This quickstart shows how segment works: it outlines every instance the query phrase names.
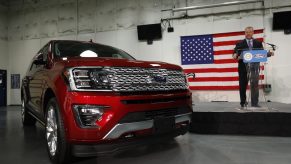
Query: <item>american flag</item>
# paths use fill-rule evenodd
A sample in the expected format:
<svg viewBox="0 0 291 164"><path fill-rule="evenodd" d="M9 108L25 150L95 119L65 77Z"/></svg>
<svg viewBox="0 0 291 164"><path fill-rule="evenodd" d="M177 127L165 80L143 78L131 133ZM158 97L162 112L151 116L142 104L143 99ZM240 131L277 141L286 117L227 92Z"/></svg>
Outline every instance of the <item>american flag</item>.
<svg viewBox="0 0 291 164"><path fill-rule="evenodd" d="M181 62L184 69L185 73L195 73L197 78L188 78L191 91L192 90L235 90L239 89L238 76L238 65L237 61L232 58L233 50L237 42L245 38L244 31L240 31L236 32L221 33L205 35L183 36L181 38ZM254 38L260 41L263 41L264 33L263 29L255 30ZM264 79L263 71L260 71L260 79ZM265 66L261 66L261 70L263 70Z"/></svg>

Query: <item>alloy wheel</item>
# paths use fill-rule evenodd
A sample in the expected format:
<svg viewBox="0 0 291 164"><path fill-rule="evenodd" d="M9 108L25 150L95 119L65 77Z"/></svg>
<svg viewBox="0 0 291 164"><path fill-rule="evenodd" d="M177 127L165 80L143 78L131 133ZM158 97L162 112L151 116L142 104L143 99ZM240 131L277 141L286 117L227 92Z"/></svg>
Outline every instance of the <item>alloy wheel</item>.
<svg viewBox="0 0 291 164"><path fill-rule="evenodd" d="M22 122L24 122L25 116L25 107L24 100L22 100L21 107L21 116Z"/></svg>
<svg viewBox="0 0 291 164"><path fill-rule="evenodd" d="M57 125L57 121L55 110L53 106L50 106L48 109L47 115L46 132L46 137L49 150L51 156L54 156L56 152L57 148L57 129L58 131Z"/></svg>

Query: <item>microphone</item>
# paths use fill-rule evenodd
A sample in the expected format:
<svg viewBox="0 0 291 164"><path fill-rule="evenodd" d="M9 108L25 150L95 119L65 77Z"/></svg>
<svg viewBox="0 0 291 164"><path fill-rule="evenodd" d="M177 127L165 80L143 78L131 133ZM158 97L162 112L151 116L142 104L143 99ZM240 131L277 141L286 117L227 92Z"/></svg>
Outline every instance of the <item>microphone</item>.
<svg viewBox="0 0 291 164"><path fill-rule="evenodd" d="M275 45L270 43L264 42L267 44L273 47L273 46L276 47L278 46Z"/></svg>
<svg viewBox="0 0 291 164"><path fill-rule="evenodd" d="M275 45L270 43L264 42L265 43L271 46L274 51L276 51L274 50L278 47Z"/></svg>

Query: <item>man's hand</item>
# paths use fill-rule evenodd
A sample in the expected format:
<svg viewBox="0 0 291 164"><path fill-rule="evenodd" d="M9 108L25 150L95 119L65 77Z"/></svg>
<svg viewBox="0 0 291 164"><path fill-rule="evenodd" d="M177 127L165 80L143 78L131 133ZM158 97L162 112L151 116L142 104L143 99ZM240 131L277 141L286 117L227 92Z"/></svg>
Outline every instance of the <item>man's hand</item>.
<svg viewBox="0 0 291 164"><path fill-rule="evenodd" d="M273 50L269 50L267 54L268 57L274 56L274 51Z"/></svg>
<svg viewBox="0 0 291 164"><path fill-rule="evenodd" d="M235 52L233 55L233 59L238 60L238 56Z"/></svg>

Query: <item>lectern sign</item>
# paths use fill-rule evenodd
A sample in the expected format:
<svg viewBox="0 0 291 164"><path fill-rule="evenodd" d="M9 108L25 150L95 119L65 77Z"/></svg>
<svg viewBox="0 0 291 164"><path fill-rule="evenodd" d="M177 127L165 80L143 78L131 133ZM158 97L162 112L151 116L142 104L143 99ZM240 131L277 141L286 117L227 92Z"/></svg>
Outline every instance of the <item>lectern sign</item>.
<svg viewBox="0 0 291 164"><path fill-rule="evenodd" d="M249 51L243 51L243 59L244 63L260 62L267 62L267 50L251 50Z"/></svg>

